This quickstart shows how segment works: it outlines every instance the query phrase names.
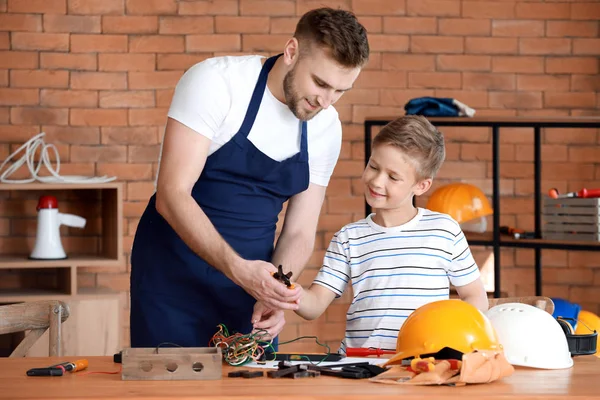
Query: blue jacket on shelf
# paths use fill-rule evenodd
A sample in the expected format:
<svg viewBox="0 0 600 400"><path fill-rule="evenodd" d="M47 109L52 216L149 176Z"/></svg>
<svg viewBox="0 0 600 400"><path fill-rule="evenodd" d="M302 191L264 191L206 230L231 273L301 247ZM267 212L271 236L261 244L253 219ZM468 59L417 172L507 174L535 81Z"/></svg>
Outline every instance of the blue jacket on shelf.
<svg viewBox="0 0 600 400"><path fill-rule="evenodd" d="M475 110L456 100L451 98L422 97L411 99L404 107L407 115L420 115L432 117L452 117L467 116L471 117L475 114Z"/></svg>

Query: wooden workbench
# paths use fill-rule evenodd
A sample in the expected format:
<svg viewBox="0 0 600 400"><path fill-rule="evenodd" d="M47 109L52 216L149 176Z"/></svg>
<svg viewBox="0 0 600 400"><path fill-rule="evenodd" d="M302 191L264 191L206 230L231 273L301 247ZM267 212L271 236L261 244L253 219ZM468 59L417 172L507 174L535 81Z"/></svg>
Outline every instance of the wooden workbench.
<svg viewBox="0 0 600 400"><path fill-rule="evenodd" d="M448 399L469 397L475 399L573 399L577 398L600 399L600 357L576 357L573 368L566 370L549 370L517 369L513 375L493 383L460 387L409 387L376 383L364 380L356 380L327 377L293 379L287 378L272 379L267 377L250 379L226 377L233 368L228 366L223 367L223 379L208 381L122 381L120 375L94 374L76 376L80 372L59 377L28 377L25 372L30 368L47 366L65 360L53 358L24 358L18 359L0 358L0 399L86 399L176 399L180 400L196 398L231 399L300 399L304 400L322 398L337 400L359 399L396 400ZM89 357L89 371L118 371L121 365L112 362L112 357Z"/></svg>

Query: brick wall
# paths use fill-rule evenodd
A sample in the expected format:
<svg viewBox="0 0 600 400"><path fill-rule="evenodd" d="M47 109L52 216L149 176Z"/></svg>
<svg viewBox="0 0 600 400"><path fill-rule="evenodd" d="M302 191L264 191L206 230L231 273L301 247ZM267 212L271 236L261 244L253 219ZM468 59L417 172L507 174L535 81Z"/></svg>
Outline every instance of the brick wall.
<svg viewBox="0 0 600 400"><path fill-rule="evenodd" d="M138 219L152 190L166 113L177 80L188 67L213 55L252 53L273 54L281 50L301 13L324 4L354 10L369 31L372 59L352 90L336 105L344 124L344 146L323 208L314 256L300 280L304 285L311 283L331 235L342 225L363 216L363 201L359 179L364 163L362 122L366 116L400 115L407 99L425 95L454 97L477 109L479 115L598 115L600 79L598 73L600 3L596 1L498 1L410 0L266 1L244 0L195 1L153 0L0 0L0 160L36 133L46 131L48 141L59 145L63 174L116 175L126 184L124 211L124 244L129 253ZM600 185L600 149L596 130L545 130L543 140L543 191L553 186L563 191ZM527 129L503 130L501 150L501 222L530 230L533 226L532 177L533 140ZM543 251L544 295L568 297L594 312L600 312L600 264L593 253ZM461 178L481 186L488 195L491 191L491 159L490 132L479 129L445 128L449 156L435 185ZM281 340L314 334L335 347L343 334L347 295L332 305L322 318L307 324L291 314ZM502 249L502 288L509 295L533 295L533 251ZM81 273L85 284L127 291L129 264L126 270L90 269ZM472 248L485 271L490 267L490 249ZM286 349L316 350L313 340L287 345ZM7 223L2 224L5 237L12 235ZM128 338L128 326L124 326L123 337Z"/></svg>

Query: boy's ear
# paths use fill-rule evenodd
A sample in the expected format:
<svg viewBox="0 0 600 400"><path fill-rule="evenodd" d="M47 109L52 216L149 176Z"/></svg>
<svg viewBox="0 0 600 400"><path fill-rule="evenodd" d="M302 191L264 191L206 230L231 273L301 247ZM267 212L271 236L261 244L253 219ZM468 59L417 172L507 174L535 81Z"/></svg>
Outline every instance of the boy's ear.
<svg viewBox="0 0 600 400"><path fill-rule="evenodd" d="M432 184L432 180L431 178L427 178L419 181L415 184L414 195L419 196L423 194L429 190Z"/></svg>

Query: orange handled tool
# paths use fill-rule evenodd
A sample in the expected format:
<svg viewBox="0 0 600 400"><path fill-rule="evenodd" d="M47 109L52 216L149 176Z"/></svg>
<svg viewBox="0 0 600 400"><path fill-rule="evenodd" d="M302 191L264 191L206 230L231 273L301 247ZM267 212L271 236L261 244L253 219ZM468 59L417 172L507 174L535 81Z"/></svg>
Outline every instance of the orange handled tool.
<svg viewBox="0 0 600 400"><path fill-rule="evenodd" d="M600 197L600 189L588 189L584 188L579 191L562 194L559 193L558 189L553 188L548 191L549 197L557 199L558 198L595 198Z"/></svg>
<svg viewBox="0 0 600 400"><path fill-rule="evenodd" d="M435 363L434 365L435 360L433 357L429 357L424 359L416 358L412 360L411 361L410 369L414 372L430 372L434 370L435 368Z"/></svg>
<svg viewBox="0 0 600 400"><path fill-rule="evenodd" d="M396 351L378 349L368 348L346 348L346 357L366 357L370 356L375 355L379 357L384 354L396 354Z"/></svg>

